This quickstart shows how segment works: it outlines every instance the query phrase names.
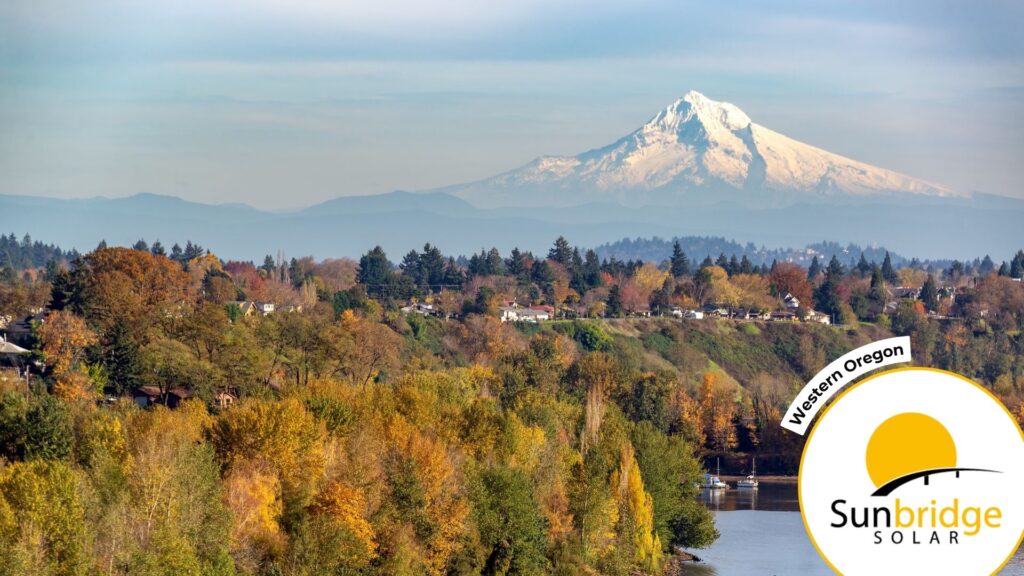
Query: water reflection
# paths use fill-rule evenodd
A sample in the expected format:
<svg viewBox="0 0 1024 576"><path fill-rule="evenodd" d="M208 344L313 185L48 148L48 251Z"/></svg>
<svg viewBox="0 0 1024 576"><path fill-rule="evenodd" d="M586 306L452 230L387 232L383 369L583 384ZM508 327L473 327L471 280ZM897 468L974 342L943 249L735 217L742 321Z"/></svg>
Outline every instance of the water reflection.
<svg viewBox="0 0 1024 576"><path fill-rule="evenodd" d="M701 499L709 509L718 512L725 512L742 510L795 512L799 511L796 488L796 484L766 483L762 481L758 489L702 490Z"/></svg>
<svg viewBox="0 0 1024 576"><path fill-rule="evenodd" d="M820 558L807 537L800 515L796 483L767 483L762 480L758 490L731 489L715 491L703 490L700 497L707 507L714 512L716 525L721 535L714 545L705 550L692 550L703 562L685 565L684 574L700 576L826 576L833 574ZM1000 574L1004 576L1024 576L1024 553L1019 552Z"/></svg>

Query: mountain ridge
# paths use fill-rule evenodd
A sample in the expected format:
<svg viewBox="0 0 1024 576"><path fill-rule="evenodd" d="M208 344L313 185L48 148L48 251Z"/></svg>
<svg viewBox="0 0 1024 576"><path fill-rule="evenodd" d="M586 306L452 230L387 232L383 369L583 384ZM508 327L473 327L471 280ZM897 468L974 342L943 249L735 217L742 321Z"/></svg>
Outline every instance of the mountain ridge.
<svg viewBox="0 0 1024 576"><path fill-rule="evenodd" d="M826 200L843 196L874 197L909 195L936 197L964 197L970 195L939 184L854 160L796 140L753 122L740 108L731 103L715 101L693 90L658 112L641 127L610 144L572 156L542 156L521 167L478 181L430 190L452 194L481 207L514 206L567 206L595 200L611 200L626 206L708 204L730 201L761 208L775 208L802 201Z"/></svg>

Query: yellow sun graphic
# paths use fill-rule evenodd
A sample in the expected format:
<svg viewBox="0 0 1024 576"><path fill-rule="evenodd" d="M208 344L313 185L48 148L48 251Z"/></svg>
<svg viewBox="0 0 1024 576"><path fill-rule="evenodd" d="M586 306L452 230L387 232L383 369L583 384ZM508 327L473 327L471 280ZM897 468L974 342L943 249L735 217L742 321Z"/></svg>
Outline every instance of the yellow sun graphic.
<svg viewBox="0 0 1024 576"><path fill-rule="evenodd" d="M916 413L903 413L894 416L879 425L869 440L866 453L867 469L873 483L879 488L893 480L911 474L927 470L942 468L954 468L956 464L956 447L952 437L946 428L937 420L924 414Z"/></svg>

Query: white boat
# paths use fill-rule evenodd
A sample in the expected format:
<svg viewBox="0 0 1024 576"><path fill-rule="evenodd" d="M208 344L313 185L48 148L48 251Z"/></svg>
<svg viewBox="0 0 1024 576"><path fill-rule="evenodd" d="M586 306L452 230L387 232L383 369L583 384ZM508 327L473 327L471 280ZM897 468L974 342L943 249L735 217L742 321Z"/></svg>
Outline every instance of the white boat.
<svg viewBox="0 0 1024 576"><path fill-rule="evenodd" d="M744 489L757 489L759 484L756 475L756 459L752 459L752 474L737 482L737 488Z"/></svg>
<svg viewBox="0 0 1024 576"><path fill-rule="evenodd" d="M713 490L719 490L728 489L728 485L720 479L720 463L716 458L716 466L717 470L715 475L705 474L704 481L700 486L702 489Z"/></svg>

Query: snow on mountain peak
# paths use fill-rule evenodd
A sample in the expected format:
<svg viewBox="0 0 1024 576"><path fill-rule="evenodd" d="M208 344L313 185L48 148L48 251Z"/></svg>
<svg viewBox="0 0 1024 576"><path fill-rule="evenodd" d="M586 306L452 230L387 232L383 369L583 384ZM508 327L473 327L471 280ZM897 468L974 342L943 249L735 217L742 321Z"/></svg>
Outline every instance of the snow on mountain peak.
<svg viewBox="0 0 1024 576"><path fill-rule="evenodd" d="M451 188L452 192L472 202L495 205L536 205L613 200L627 204L719 201L726 198L750 205L781 206L800 200L828 197L909 194L936 196L960 195L945 187L839 156L792 139L754 123L741 109L731 103L712 100L699 92L691 90L659 112L639 129L607 146L573 156L540 158L521 168L477 183Z"/></svg>

